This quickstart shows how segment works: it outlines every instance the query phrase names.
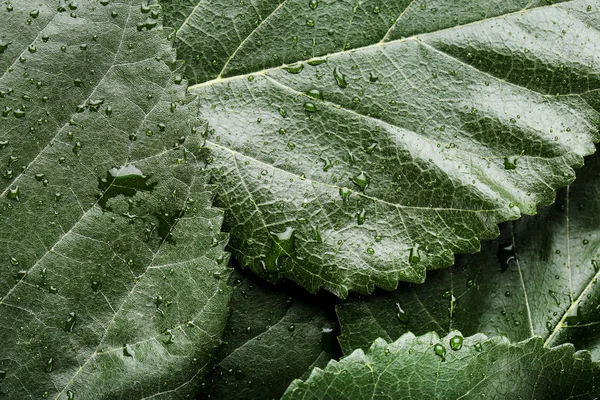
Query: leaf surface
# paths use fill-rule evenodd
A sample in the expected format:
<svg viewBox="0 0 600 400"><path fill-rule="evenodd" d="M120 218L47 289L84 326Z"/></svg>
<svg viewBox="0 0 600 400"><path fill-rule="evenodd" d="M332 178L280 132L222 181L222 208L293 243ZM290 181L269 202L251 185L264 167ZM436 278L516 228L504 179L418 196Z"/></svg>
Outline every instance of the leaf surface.
<svg viewBox="0 0 600 400"><path fill-rule="evenodd" d="M4 111L0 120L0 156L6 169L0 188L0 340L0 397L10 399L52 399L181 398L193 394L212 365L212 357L225 325L231 290L225 283L230 270L226 268L228 256L223 250L228 237L220 232L222 212L212 208L214 190L195 153L189 150L200 147L202 122L195 118L181 78L173 68L175 54L160 25L159 8L134 0L117 2L77 1L48 1L41 4L17 0L2 5L0 35L4 48L0 58L0 104ZM223 274L224 280L214 279L213 274Z"/></svg>
<svg viewBox="0 0 600 400"><path fill-rule="evenodd" d="M556 204L541 210L538 215L503 225L501 238L486 244L480 254L459 257L455 266L447 270L431 272L423 285L402 284L398 290L362 299L354 299L340 305L337 310L342 329L341 342L344 352L348 354L356 348L367 348L373 340L379 337L394 340L409 331L419 335L432 330L444 335L456 328L467 335L483 332L488 335L505 335L515 342L534 336L542 336L549 347L570 342L578 349L588 349L596 360L600 358L600 297L598 256L600 249L600 196L600 158L596 155L590 158L574 183L559 192Z"/></svg>
<svg viewBox="0 0 600 400"><path fill-rule="evenodd" d="M580 166L598 138L598 57L600 2L574 1L558 3L513 1L490 5L490 1L438 2L315 1L215 1L187 2L163 0L169 21L177 30L178 57L187 60L186 76L198 83L189 89L199 97L200 115L208 121L207 144L219 192L217 204L226 210L225 228L232 233L231 247L239 261L266 279L290 278L314 293L322 287L344 298L350 290L370 294L376 285L391 291L399 281L423 282L426 270L452 265L454 254L478 251L480 239L491 239L499 233L496 223L535 213L538 206L552 203L556 189L574 180L573 166Z"/></svg>
<svg viewBox="0 0 600 400"><path fill-rule="evenodd" d="M216 355L217 361L214 369L207 378L207 387L199 397L203 399L277 399L284 393L288 385L295 379L307 376L314 367L324 367L331 358L339 353L337 341L337 326L333 312L332 296L312 296L290 284L277 287L257 277L249 271L234 271L230 279L233 290L231 313L222 339L224 343Z"/></svg>
<svg viewBox="0 0 600 400"><path fill-rule="evenodd" d="M413 334L405 334L392 344L378 338L367 351L357 350L339 362L331 361L325 369L315 369L306 381L297 380L289 387L282 399L360 399L380 397L387 398L426 399L472 399L485 397L496 398L529 398L594 399L600 394L598 387L599 369L586 352L574 352L573 346L565 345L552 349L545 348L541 339L537 338L518 343L512 343L501 337L489 339L481 334L463 338L460 333L456 332L441 339L434 332L416 338ZM450 346L453 342L455 350Z"/></svg>

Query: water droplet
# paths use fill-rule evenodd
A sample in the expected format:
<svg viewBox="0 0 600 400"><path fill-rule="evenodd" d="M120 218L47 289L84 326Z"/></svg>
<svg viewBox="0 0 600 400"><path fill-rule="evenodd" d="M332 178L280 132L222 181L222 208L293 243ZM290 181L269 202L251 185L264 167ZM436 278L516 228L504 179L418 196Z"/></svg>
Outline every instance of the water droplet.
<svg viewBox="0 0 600 400"><path fill-rule="evenodd" d="M504 168L507 170L513 170L517 168L517 158L519 158L515 156L511 156L509 157L505 157L504 162Z"/></svg>
<svg viewBox="0 0 600 400"><path fill-rule="evenodd" d="M345 74L343 74L337 66L333 70L333 75L336 81L337 85L341 88L347 88L348 84L347 85Z"/></svg>
<svg viewBox="0 0 600 400"><path fill-rule="evenodd" d="M506 271L512 261L516 260L516 249L513 243L508 244L500 245L498 252L497 257L500 263L502 273Z"/></svg>
<svg viewBox="0 0 600 400"><path fill-rule="evenodd" d="M7 192L7 197L10 199L18 201L20 200L20 193L19 186L15 186L14 188L9 189L8 194Z"/></svg>
<svg viewBox="0 0 600 400"><path fill-rule="evenodd" d="M50 357L46 363L45 370L46 373L49 373L53 371L54 365L54 361L52 357L51 358Z"/></svg>
<svg viewBox="0 0 600 400"><path fill-rule="evenodd" d="M456 304L457 300L455 296L452 294L451 293L449 300L449 304L448 308L449 314L449 318L453 318L456 312Z"/></svg>
<svg viewBox="0 0 600 400"><path fill-rule="evenodd" d="M397 309L396 316L401 323L406 324L409 322L409 317L407 313L402 309L399 303L395 303L396 309Z"/></svg>
<svg viewBox="0 0 600 400"><path fill-rule="evenodd" d="M74 400L75 398L75 393L69 390L67 392L67 400Z"/></svg>
<svg viewBox="0 0 600 400"><path fill-rule="evenodd" d="M266 271L270 273L277 273L280 269L280 258L285 257L294 257L295 253L295 239L294 237L295 229L291 227L287 227L285 231L281 232L270 232L273 241L269 252L263 260L263 265Z"/></svg>
<svg viewBox="0 0 600 400"><path fill-rule="evenodd" d="M92 281L90 286L91 286L92 291L97 292L101 289L102 285L101 281Z"/></svg>
<svg viewBox="0 0 600 400"><path fill-rule="evenodd" d="M293 332L295 329L295 324L294 326L293 324L289 326L288 329L289 332Z"/></svg>
<svg viewBox="0 0 600 400"><path fill-rule="evenodd" d="M310 0L309 3L309 7L314 10L315 9L316 9L318 5L318 1L316 0Z"/></svg>
<svg viewBox="0 0 600 400"><path fill-rule="evenodd" d="M10 42L7 42L0 39L0 54L4 53L4 52L8 47L10 44Z"/></svg>
<svg viewBox="0 0 600 400"><path fill-rule="evenodd" d="M420 260L419 245L418 243L415 243L413 247L410 249L409 258L409 264L412 265L419 263Z"/></svg>
<svg viewBox="0 0 600 400"><path fill-rule="evenodd" d="M313 240L318 241L322 241L322 238L321 238L318 226L313 225L311 228L312 228Z"/></svg>
<svg viewBox="0 0 600 400"><path fill-rule="evenodd" d="M174 339L175 337L171 330L170 329L167 329L162 333L168 337L164 340L163 339L163 343L167 344L171 344L174 343Z"/></svg>
<svg viewBox="0 0 600 400"><path fill-rule="evenodd" d="M344 187L339 189L339 193L342 198L343 202L348 202L349 199L352 192L350 189Z"/></svg>
<svg viewBox="0 0 600 400"><path fill-rule="evenodd" d="M320 90L316 89L311 89L306 92L306 93L308 96L314 98L314 99L323 100L323 96Z"/></svg>
<svg viewBox="0 0 600 400"><path fill-rule="evenodd" d="M554 291L550 290L548 290L549 295L553 298L557 306L560 306L561 304L561 302L557 295Z"/></svg>
<svg viewBox="0 0 600 400"><path fill-rule="evenodd" d="M123 348L123 355L127 357L133 357L135 356L135 352L129 344L125 344Z"/></svg>
<svg viewBox="0 0 600 400"><path fill-rule="evenodd" d="M363 225L365 220L366 215L366 211L363 207L357 214L357 224L359 225Z"/></svg>
<svg viewBox="0 0 600 400"><path fill-rule="evenodd" d="M478 342L478 343L475 344L474 347L476 351L480 352L484 349L483 348L482 344Z"/></svg>
<svg viewBox="0 0 600 400"><path fill-rule="evenodd" d="M592 260L592 265L594 269L594 270L596 273L600 271L600 265L598 261L596 260Z"/></svg>
<svg viewBox="0 0 600 400"><path fill-rule="evenodd" d="M438 356L442 358L442 361L445 361L446 349L443 345L438 343L439 344L435 344L434 349L434 353Z"/></svg>
<svg viewBox="0 0 600 400"><path fill-rule="evenodd" d="M363 193L368 186L370 182L370 178L363 172L362 172L358 175L350 178L351 181L359 187Z"/></svg>
<svg viewBox="0 0 600 400"><path fill-rule="evenodd" d="M304 64L302 63L298 63L291 65L284 68L286 71L292 74L297 74L301 72L304 68Z"/></svg>
<svg viewBox="0 0 600 400"><path fill-rule="evenodd" d="M305 111L310 113L314 113L318 111L316 106L314 103L310 102L306 102L303 106Z"/></svg>
<svg viewBox="0 0 600 400"><path fill-rule="evenodd" d="M139 191L151 191L155 187L156 183L148 184L150 177L145 175L135 165L127 165L120 168L112 168L107 173L106 178L100 179L98 187L102 193L98 203L103 209L107 209L106 204L108 200L119 195L123 195L127 197L132 197Z"/></svg>
<svg viewBox="0 0 600 400"><path fill-rule="evenodd" d="M463 345L463 337L459 335L454 335L450 340L450 345L452 350L456 351L461 349Z"/></svg>
<svg viewBox="0 0 600 400"><path fill-rule="evenodd" d="M70 312L68 315L67 319L65 322L65 331L70 332L72 332L75 326L77 318L75 312Z"/></svg>

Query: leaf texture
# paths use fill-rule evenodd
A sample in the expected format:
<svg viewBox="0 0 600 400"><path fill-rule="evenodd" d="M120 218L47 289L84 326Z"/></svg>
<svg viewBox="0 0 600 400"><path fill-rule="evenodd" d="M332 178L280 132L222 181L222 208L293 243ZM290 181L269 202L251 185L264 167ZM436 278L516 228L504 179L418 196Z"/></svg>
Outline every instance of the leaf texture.
<svg viewBox="0 0 600 400"><path fill-rule="evenodd" d="M552 203L556 189L574 180L573 166L580 166L598 139L598 56L600 3L576 0L558 3L513 1L492 4L488 1L442 2L308 1L164 1L169 23L175 27L179 58L187 60L186 77L197 83L189 89L198 96L201 117L208 121L207 142L215 179L220 188L216 204L226 210L225 229L232 232L231 247L237 259L267 280L290 278L314 293L321 287L345 298L349 290L370 294L376 285L391 291L399 281L423 282L426 270L452 265L454 254L478 251L481 239L490 239L498 235L497 223L536 213L538 206Z"/></svg>
<svg viewBox="0 0 600 400"><path fill-rule="evenodd" d="M597 284L600 274L598 260L600 245L599 195L600 191L600 157L593 155L578 174L578 180L559 192L556 204L542 210L535 217L525 217L502 227L502 235L496 240L486 244L480 254L459 257L454 268L430 273L425 285L401 285L398 290L364 299L352 299L339 306L337 310L343 333L339 340L346 355L357 348L367 348L378 336L392 341L409 331L419 334L434 330L442 336L456 328L467 335L483 332L488 335L505 335L515 342L534 336L542 336L547 347L571 342L578 349L588 349L596 361L600 358L600 289Z"/></svg>
<svg viewBox="0 0 600 400"><path fill-rule="evenodd" d="M324 296L311 296L302 290L289 284L277 287L262 280L247 270L234 272L229 280L234 290L231 308L231 313L222 339L224 343L216 355L217 361L214 369L207 378L207 385L200 395L200 399L277 399L284 393L288 385L295 379L308 376L314 367L324 367L333 356L339 355L339 346L337 340L338 331L331 299Z"/></svg>
<svg viewBox="0 0 600 400"><path fill-rule="evenodd" d="M536 338L518 343L512 343L501 337L489 339L481 334L463 338L459 331L440 339L434 332L416 338L413 334L405 334L392 344L378 338L366 353L359 349L338 362L331 361L325 369L315 369L306 381L297 380L289 387L282 399L363 399L367 398L440 399L515 398L546 399L550 398L571 399L594 399L599 395L598 378L598 365L592 362L587 352L574 352L573 346L565 345L552 349L544 348L542 339Z"/></svg>
<svg viewBox="0 0 600 400"><path fill-rule="evenodd" d="M192 150L200 147L202 122L194 118L181 76L173 69L175 54L160 25L160 9L140 1L48 1L41 4L17 0L1 5L0 104L4 111L0 120L0 155L6 170L0 189L0 264L0 397L8 399L52 399L181 398L194 394L212 363L211 359L225 326L231 291L226 284L228 254L223 251L228 236L220 232L222 212L211 207L215 189L207 183L208 177Z"/></svg>

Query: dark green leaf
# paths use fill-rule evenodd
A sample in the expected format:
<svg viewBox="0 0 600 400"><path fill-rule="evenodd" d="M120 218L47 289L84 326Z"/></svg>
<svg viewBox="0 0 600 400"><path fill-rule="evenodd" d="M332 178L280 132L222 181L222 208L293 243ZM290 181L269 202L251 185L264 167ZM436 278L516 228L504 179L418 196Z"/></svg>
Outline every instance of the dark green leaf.
<svg viewBox="0 0 600 400"><path fill-rule="evenodd" d="M531 399L596 399L600 394L600 367L592 362L587 352L574 352L573 346L565 345L551 349L544 347L542 339L536 338L514 344L503 338L489 338L481 334L464 338L457 331L441 339L434 332L418 337L407 333L391 344L378 338L365 354L362 350L357 350L339 362L331 361L324 370L315 369L305 383L297 379L288 389L282 399L359 399L376 398L429 399L478 399L482 398Z"/></svg>
<svg viewBox="0 0 600 400"><path fill-rule="evenodd" d="M573 184L559 192L557 203L540 211L539 215L522 219L503 226L501 238L485 245L482 253L458 258L456 267L430 273L424 285L403 285L394 292L346 302L337 309L343 335L339 339L346 354L359 347L367 348L375 338L382 337L388 340L394 340L409 331L419 334L434 330L441 334L457 329L468 335L480 332L490 335L505 335L515 342L537 335L544 338L546 347L569 342L574 343L576 348L590 350L595 359L600 359L600 288L599 284L600 216L600 157L592 156Z"/></svg>
<svg viewBox="0 0 600 400"><path fill-rule="evenodd" d="M230 284L234 286L232 305L232 313L228 321L223 338L224 344L217 354L217 366L208 378L208 385L200 398L227 399L278 399L293 380L305 376L315 367L324 367L333 355L337 355L337 323L331 322L327 311L333 312L332 295L309 296L303 291L289 284L277 287L261 280L248 271L234 272L230 279Z"/></svg>
<svg viewBox="0 0 600 400"><path fill-rule="evenodd" d="M222 212L212 208L213 190L194 153L189 150L199 148L201 121L193 118L184 84L171 67L175 54L159 24L157 6L147 8L142 0L114 1L43 1L13 0L0 6L0 40L8 44L0 56L0 107L6 111L0 119L0 152L5 178L1 181L0 216L0 397L10 399L52 399L177 398L193 394L212 365L211 357L224 329L231 291L226 284L230 272L223 249L228 237L220 232Z"/></svg>
<svg viewBox="0 0 600 400"><path fill-rule="evenodd" d="M584 156L593 152L598 136L597 92L600 82L596 59L599 52L600 1L578 1L549 4L545 1L509 1L490 5L490 1L433 2L325 1L164 1L170 23L176 27L179 56L187 61L186 76L198 83L189 90L199 95L200 113L209 123L207 144L219 191L218 204L227 211L225 226L232 234L232 247L238 260L266 279L290 278L315 293L321 286L344 298L350 290L370 294L375 285L392 290L398 281L423 282L426 270L452 265L454 254L478 251L480 239L491 239L498 234L496 223L535 213L538 205L552 203L555 188L567 185L575 177L571 167L581 165Z"/></svg>

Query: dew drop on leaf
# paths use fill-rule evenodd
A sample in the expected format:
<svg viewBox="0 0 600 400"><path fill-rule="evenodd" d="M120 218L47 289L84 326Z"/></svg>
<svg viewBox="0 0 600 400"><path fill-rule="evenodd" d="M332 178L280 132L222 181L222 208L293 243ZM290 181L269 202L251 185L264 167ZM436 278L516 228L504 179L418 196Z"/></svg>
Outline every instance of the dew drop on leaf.
<svg viewBox="0 0 600 400"><path fill-rule="evenodd" d="M343 74L339 68L340 67L335 67L333 70L333 75L335 79L338 86L343 89L347 88L348 84L347 83L345 74Z"/></svg>
<svg viewBox="0 0 600 400"><path fill-rule="evenodd" d="M459 335L454 335L450 340L450 346L452 350L456 351L461 349L463 345L463 337Z"/></svg>

